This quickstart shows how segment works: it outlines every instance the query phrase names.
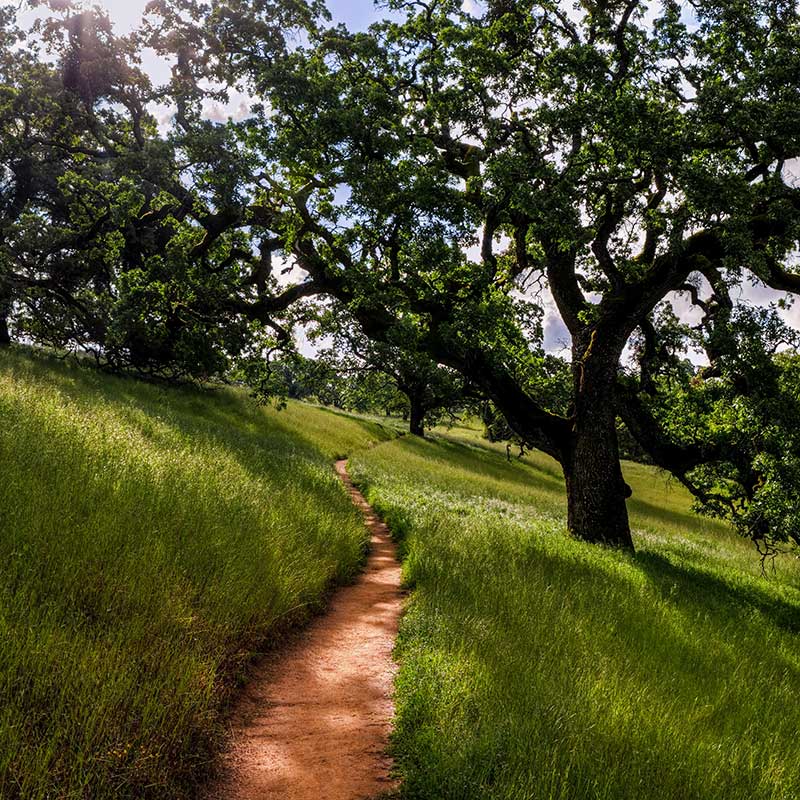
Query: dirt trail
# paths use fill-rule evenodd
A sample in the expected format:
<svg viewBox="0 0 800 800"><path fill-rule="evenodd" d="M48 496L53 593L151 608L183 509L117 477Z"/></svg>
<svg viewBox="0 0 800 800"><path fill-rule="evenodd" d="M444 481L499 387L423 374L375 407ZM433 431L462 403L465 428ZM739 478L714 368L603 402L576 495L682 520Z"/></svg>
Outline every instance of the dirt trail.
<svg viewBox="0 0 800 800"><path fill-rule="evenodd" d="M350 481L344 460L336 462L336 471L360 509L371 532L371 550L365 570L355 584L341 588L333 595L327 612L315 620L280 656L269 660L252 679L233 717L233 742L222 780L206 794L207 800L361 800L378 796L395 786L388 776L391 764L386 752L393 708L391 697L394 664L391 657L401 609L400 569L388 530Z"/></svg>

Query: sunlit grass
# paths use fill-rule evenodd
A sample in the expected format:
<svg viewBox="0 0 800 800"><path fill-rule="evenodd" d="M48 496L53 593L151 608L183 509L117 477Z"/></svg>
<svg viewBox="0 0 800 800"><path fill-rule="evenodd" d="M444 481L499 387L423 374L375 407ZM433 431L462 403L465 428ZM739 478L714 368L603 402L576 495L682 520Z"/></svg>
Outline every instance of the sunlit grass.
<svg viewBox="0 0 800 800"><path fill-rule="evenodd" d="M377 425L292 403L284 412L256 408L241 392L162 389L6 352L0 356L0 692L0 798L164 798L185 796L203 775L218 739L220 714L230 690L253 651L267 646L278 630L309 615L332 581L348 580L362 561L366 536L360 518L331 470L332 458L393 435Z"/></svg>
<svg viewBox="0 0 800 800"><path fill-rule="evenodd" d="M446 441L423 442L407 437L355 455L351 469L402 540L405 582L414 590L397 649L400 662L394 747L408 798L538 800L551 798L770 800L800 798L800 569L796 560L784 559L766 581L753 548L719 523L693 516L686 492L651 468L628 463L624 468L635 493L630 505L637 552L634 556L572 541L565 535L563 485L557 465L541 453L508 464L503 448L489 448L468 430L453 430Z"/></svg>
<svg viewBox="0 0 800 800"><path fill-rule="evenodd" d="M0 798L164 798L190 796L219 742L220 714L250 655L317 607L327 586L352 575L363 557L364 528L330 469L332 458L351 453L351 469L402 540L405 580L414 590L402 627L394 745L408 798L481 800L628 799L793 800L800 796L800 562L785 557L765 580L753 549L719 522L696 517L682 488L651 468L626 463L637 554L632 556L574 542L565 536L563 482L558 465L540 452L507 463L504 445L487 445L474 427L439 431L434 441L394 437L393 426L293 403L283 412L255 407L240 393L165 390L13 354L0 355L0 724Z"/></svg>

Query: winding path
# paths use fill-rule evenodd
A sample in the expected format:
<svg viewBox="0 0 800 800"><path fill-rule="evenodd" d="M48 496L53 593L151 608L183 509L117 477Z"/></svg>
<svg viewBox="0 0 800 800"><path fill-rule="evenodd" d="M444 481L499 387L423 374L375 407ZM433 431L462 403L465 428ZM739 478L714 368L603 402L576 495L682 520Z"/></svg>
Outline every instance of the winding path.
<svg viewBox="0 0 800 800"><path fill-rule="evenodd" d="M223 779L205 795L210 800L360 800L374 798L394 788L390 774L391 762L386 753L393 712L391 696L395 667L391 656L401 610L400 569L388 530L349 479L344 459L336 463L336 472L361 510L371 534L371 549L365 569L355 584L341 588L333 595L327 612L318 618L284 651L264 665L251 681L233 715L233 745L227 757Z"/></svg>

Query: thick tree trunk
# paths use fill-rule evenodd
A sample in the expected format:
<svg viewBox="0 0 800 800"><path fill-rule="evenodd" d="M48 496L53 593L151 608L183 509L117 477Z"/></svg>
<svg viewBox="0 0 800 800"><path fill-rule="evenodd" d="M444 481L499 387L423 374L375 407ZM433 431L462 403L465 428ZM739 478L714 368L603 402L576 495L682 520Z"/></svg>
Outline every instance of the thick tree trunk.
<svg viewBox="0 0 800 800"><path fill-rule="evenodd" d="M574 421L569 444L561 461L566 480L569 531L577 538L589 542L633 549L626 502L632 492L622 476L616 428L616 412L613 395L618 359L616 348L603 346L602 338L593 334L588 342L575 343L573 351L576 397Z"/></svg>
<svg viewBox="0 0 800 800"><path fill-rule="evenodd" d="M422 401L412 396L410 398L410 414L409 429L411 434L420 437L424 437L424 420L425 412Z"/></svg>
<svg viewBox="0 0 800 800"><path fill-rule="evenodd" d="M583 425L575 432L570 457L563 466L565 474L568 506L568 528L574 536L585 541L633 549L626 503L626 499L630 494L630 489L625 482L621 470L613 412L608 419L594 419L590 425Z"/></svg>

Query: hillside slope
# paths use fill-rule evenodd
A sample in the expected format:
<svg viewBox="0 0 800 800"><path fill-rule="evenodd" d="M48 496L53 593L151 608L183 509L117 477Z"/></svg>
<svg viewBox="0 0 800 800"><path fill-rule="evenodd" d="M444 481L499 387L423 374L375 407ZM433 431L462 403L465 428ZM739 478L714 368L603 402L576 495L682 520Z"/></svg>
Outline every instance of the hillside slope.
<svg viewBox="0 0 800 800"><path fill-rule="evenodd" d="M268 644L278 631L309 614L332 582L345 580L357 570L365 548L365 528L331 467L334 457L394 435L379 426L294 403L284 412L255 407L241 392L162 389L20 354L0 353L0 705L0 798L168 798L188 795L218 741L220 713L232 684L252 652Z"/></svg>
<svg viewBox="0 0 800 800"><path fill-rule="evenodd" d="M453 431L448 440L424 441L406 437L354 455L350 472L402 541L405 583L414 590L400 630L394 749L404 783L404 798L422 800L797 800L800 788L800 562L786 555L764 579L754 547L717 522L692 515L686 492L649 467L629 463L624 469L634 491L630 506L637 550L636 556L570 540L565 533L563 480L554 461L539 453L509 464L502 449L480 444L467 432Z"/></svg>

